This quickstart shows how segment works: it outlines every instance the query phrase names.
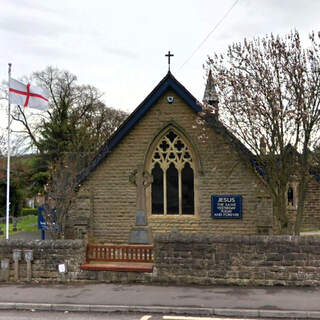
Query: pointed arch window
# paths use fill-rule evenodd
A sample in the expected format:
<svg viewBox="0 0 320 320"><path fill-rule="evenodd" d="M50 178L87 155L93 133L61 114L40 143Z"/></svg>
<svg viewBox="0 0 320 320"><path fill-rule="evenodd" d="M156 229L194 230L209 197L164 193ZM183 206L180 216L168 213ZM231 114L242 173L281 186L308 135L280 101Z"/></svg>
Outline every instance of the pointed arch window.
<svg viewBox="0 0 320 320"><path fill-rule="evenodd" d="M169 130L158 142L152 154L151 161L151 173L153 177L153 182L151 188L151 211L153 215L194 215L195 211L194 189L195 169L191 150L183 138L173 130Z"/></svg>
<svg viewBox="0 0 320 320"><path fill-rule="evenodd" d="M287 204L290 209L295 208L296 208L298 200L298 183L295 181L288 183L287 194Z"/></svg>
<svg viewBox="0 0 320 320"><path fill-rule="evenodd" d="M288 202L288 206L294 206L294 191L292 186L290 186L288 187L287 196Z"/></svg>

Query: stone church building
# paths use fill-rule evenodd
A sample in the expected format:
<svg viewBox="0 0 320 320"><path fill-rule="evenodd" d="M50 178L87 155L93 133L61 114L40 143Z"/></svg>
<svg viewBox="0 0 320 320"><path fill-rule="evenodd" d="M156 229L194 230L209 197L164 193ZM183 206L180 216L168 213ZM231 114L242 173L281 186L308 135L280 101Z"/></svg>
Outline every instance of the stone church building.
<svg viewBox="0 0 320 320"><path fill-rule="evenodd" d="M226 129L214 115L207 119L203 125L197 125L198 114L201 110L201 104L169 71L154 89L141 103L111 137L91 164L79 179L80 186L74 206L67 219L66 234L68 238L87 238L90 243L139 244L151 243L155 234L172 232L214 234L239 234L246 235L275 233L273 219L272 201L264 185L261 177L255 173L252 164L252 153ZM214 105L218 103L211 74L209 74L203 102ZM320 209L320 200L311 195L306 203L317 202L316 206ZM312 208L305 211L312 218L316 213ZM315 180L311 187L319 191L319 182ZM294 208L294 196L292 196L290 190L290 206ZM200 142L199 138L204 132L206 137L205 142ZM315 218L320 227L319 219Z"/></svg>

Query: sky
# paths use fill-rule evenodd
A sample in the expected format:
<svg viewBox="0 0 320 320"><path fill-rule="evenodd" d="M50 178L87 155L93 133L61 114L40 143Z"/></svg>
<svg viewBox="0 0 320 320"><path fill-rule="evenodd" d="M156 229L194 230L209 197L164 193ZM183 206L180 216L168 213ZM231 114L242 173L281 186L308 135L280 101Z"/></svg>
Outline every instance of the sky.
<svg viewBox="0 0 320 320"><path fill-rule="evenodd" d="M103 100L108 106L121 109L129 112L133 111L167 73L168 65L165 55L169 50L175 55L171 60L171 72L198 100L202 100L206 78L203 66L207 58L215 52L225 52L230 44L271 33L283 35L296 28L305 40L310 32L320 30L320 0L163 0L159 1L149 0L85 0L1 0L0 23L1 48L0 53L0 81L8 80L8 62L12 63L12 77L18 79L33 72L43 70L49 65L70 71L77 76L80 84L91 84L104 93ZM0 109L0 127L6 128L5 111L7 104L2 102ZM233 5L234 6L227 16L221 20ZM209 34L208 39L196 50ZM214 28L220 22L219 26Z"/></svg>

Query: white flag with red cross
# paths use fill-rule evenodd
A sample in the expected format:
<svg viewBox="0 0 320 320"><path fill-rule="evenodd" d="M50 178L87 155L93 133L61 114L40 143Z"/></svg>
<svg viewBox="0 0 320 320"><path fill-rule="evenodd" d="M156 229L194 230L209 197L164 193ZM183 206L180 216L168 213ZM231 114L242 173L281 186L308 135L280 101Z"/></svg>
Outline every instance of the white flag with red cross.
<svg viewBox="0 0 320 320"><path fill-rule="evenodd" d="M49 93L46 89L30 85L29 83L26 85L23 83L14 79L10 78L9 85L9 100L11 104L15 104L26 107L34 108L42 111L46 111L48 109L48 105Z"/></svg>

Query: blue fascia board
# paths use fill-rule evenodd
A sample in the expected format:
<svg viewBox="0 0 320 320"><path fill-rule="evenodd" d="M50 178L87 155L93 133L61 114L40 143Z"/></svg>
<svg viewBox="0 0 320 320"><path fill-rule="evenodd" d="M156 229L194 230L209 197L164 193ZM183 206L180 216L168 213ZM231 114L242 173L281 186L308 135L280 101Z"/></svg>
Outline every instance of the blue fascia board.
<svg viewBox="0 0 320 320"><path fill-rule="evenodd" d="M167 89L171 88L196 112L201 112L201 107L197 104L195 100L193 99L186 93L184 88L181 88L176 82L169 78L148 100L137 112L121 131L115 136L113 138L108 145L109 150L113 149L122 139L127 133L154 103L164 94Z"/></svg>
<svg viewBox="0 0 320 320"><path fill-rule="evenodd" d="M191 95L188 90L181 85L169 72L163 80L162 84L159 83L159 87L156 87L155 89L137 109L129 116L128 120L122 128L121 126L112 138L109 141L103 149L92 162L88 168L78 176L78 183L80 183L89 175L91 171L95 169L99 164L107 155L124 137L132 128L155 103L170 87L177 95L184 100L186 104L190 106L196 113L200 112L202 110L196 99Z"/></svg>

